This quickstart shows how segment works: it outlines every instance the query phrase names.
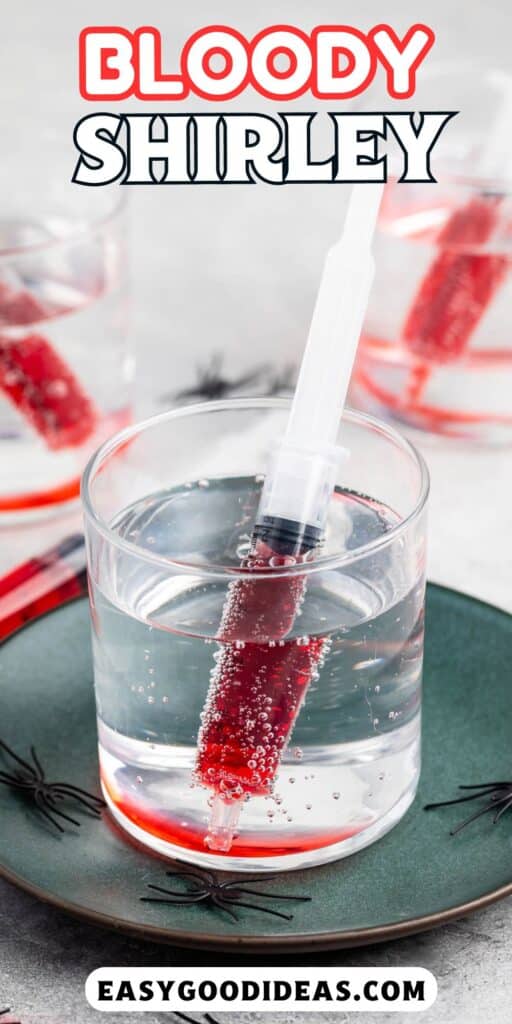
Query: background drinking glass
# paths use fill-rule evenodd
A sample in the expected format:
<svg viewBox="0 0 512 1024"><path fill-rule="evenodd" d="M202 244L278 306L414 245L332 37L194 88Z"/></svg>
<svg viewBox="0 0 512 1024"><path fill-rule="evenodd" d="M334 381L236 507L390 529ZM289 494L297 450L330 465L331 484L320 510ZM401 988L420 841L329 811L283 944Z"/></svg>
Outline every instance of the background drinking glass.
<svg viewBox="0 0 512 1024"><path fill-rule="evenodd" d="M0 512L4 517L22 510L43 510L74 499L78 496L80 475L88 456L107 436L129 422L132 364L127 348L125 208L119 191L80 188L70 182L74 152L59 139L48 136L38 142L30 133L31 158L16 146L3 154L0 171L0 451L3 459L0 486Z"/></svg>
<svg viewBox="0 0 512 1024"><path fill-rule="evenodd" d="M476 181L454 180L428 187L398 184L388 188L374 247L377 270L353 381L353 400L363 408L390 415L402 423L440 435L483 441L509 441L512 437L512 333L509 326L512 307L512 199L502 185Z"/></svg>
<svg viewBox="0 0 512 1024"><path fill-rule="evenodd" d="M223 609L236 599L236 587L249 578L240 563L247 553L269 450L284 430L290 406L285 399L242 399L176 410L124 431L105 445L87 467L83 492L91 592L94 662L102 785L114 817L133 835L159 852L199 863L246 870L288 868L318 863L346 855L378 838L400 819L414 797L420 766L420 701L424 603L426 468L412 447L390 428L360 414L346 413L339 436L351 455L340 468L336 496L332 499L325 547L317 560L250 573L256 604L280 608L284 581L304 583L304 596L289 633L276 639L271 629L256 641L242 615L236 638L223 639ZM235 754L241 707L267 739L257 738L247 767L259 771L268 754L274 766L273 786L248 796L230 854L213 854L205 843L213 792L204 781L215 776L215 722L232 722L231 753ZM297 661L310 653L314 670L289 743L281 757L276 737L283 724L283 707L276 695L284 682L285 700L293 701ZM240 665L259 664L259 677L237 670L225 684L222 709L213 701L203 713L216 665L236 669L236 651L242 652ZM277 677L283 662L291 669L286 681ZM198 758L198 732L203 722L202 745ZM313 656L321 641L322 658Z"/></svg>
<svg viewBox="0 0 512 1024"><path fill-rule="evenodd" d="M374 249L377 271L353 382L353 399L360 407L391 416L402 423L435 434L488 442L510 441L512 434L512 338L509 324L512 307L512 205L510 175L512 160L509 125L512 114L512 77L488 65L470 63L436 67L422 75L415 104L417 108L459 111L443 134L432 163L437 184L390 184L385 192Z"/></svg>

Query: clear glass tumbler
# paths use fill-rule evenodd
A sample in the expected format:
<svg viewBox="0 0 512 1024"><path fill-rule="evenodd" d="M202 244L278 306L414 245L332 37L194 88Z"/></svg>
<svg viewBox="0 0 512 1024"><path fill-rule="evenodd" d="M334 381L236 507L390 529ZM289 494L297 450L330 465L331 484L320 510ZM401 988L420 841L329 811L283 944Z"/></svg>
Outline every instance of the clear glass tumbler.
<svg viewBox="0 0 512 1024"><path fill-rule="evenodd" d="M0 167L0 405L0 447L2 470L0 481L0 516L4 518L53 509L78 498L81 473L89 456L106 437L130 422L132 362L127 346L125 205L118 191L87 189L71 184L70 154L57 138L45 137L38 145L37 175L33 163L34 140L31 133L32 159L22 152L22 144L14 146Z"/></svg>
<svg viewBox="0 0 512 1024"><path fill-rule="evenodd" d="M512 334L509 321L512 304L512 198L504 183L451 178L434 185L390 185L386 191L375 247L377 271L353 379L352 399L360 408L391 417L405 425L437 435L489 443L509 443L512 438Z"/></svg>
<svg viewBox="0 0 512 1024"><path fill-rule="evenodd" d="M134 837L160 853L203 865L240 870L291 869L343 857L378 839L400 819L414 798L420 767L420 721L423 638L427 469L414 448L391 428L355 411L344 414L339 439L350 453L340 469L323 546L313 559L273 558L256 572L246 564L268 453L284 431L290 402L274 398L232 400L178 409L125 430L105 444L87 465L83 488L89 572L101 777L104 794L114 818ZM237 798L240 811L230 848L213 841L219 800Z"/></svg>

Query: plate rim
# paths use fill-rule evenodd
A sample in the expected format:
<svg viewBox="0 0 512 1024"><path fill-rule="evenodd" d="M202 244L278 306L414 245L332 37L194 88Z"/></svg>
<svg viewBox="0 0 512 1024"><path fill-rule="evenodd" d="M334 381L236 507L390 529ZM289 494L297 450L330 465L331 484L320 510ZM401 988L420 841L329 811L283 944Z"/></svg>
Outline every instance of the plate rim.
<svg viewBox="0 0 512 1024"><path fill-rule="evenodd" d="M364 928L318 932L307 935L296 933L281 935L219 935L214 932L198 932L139 923L90 909L50 893L12 871L0 862L0 877L49 906L95 926L133 936L143 940L181 947L230 952L237 951L245 955L256 953L286 954L292 952L318 952L369 945L431 930L438 926L486 907L512 894L512 880L473 899L436 912L392 923ZM467 599L508 619L512 616L506 610L465 592L428 580L428 587ZM86 596L79 595L50 610L37 618L44 619L66 606L87 600ZM32 625L37 619L31 619L2 641L0 647Z"/></svg>
<svg viewBox="0 0 512 1024"><path fill-rule="evenodd" d="M142 940L181 947L229 952L236 950L246 955L271 952L284 955L290 952L317 952L370 945L432 930L438 926L486 907L512 894L512 881L477 898L434 913L391 924L374 926L369 928L311 934L306 936L299 933L283 935L224 935L208 932L173 930L159 926L129 922L122 918L87 909L70 901L62 900L22 878L0 864L0 877L44 903L60 911L93 925L136 937Z"/></svg>

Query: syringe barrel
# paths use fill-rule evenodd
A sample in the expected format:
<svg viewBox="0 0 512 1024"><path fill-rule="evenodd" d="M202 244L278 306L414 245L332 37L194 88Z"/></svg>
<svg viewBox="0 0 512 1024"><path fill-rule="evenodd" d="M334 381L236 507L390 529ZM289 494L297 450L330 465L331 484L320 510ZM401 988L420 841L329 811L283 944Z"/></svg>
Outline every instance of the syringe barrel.
<svg viewBox="0 0 512 1024"><path fill-rule="evenodd" d="M257 527L269 519L289 521L295 524L300 524L322 535L325 528L329 504L334 490L338 465L345 453L344 449L331 445L316 449L299 448L285 443L277 447L270 459L260 501L256 523Z"/></svg>

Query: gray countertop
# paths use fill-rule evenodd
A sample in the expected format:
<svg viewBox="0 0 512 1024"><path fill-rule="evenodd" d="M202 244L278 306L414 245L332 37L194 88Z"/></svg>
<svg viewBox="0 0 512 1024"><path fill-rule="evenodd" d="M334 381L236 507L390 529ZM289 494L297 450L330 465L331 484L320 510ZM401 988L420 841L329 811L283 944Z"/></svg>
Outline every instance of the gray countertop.
<svg viewBox="0 0 512 1024"><path fill-rule="evenodd" d="M272 358L278 350L280 364L298 360L322 256L340 220L329 189L316 188L262 189L149 189L132 192L135 335L140 358L139 401L143 413L160 408L155 379L162 394L191 384L195 363L219 349L226 352L233 375L253 363L256 344L259 359ZM268 0L244 9L233 0L197 0L178 6L159 0L90 0L86 8L53 0L44 4L26 0L4 11L0 78L1 114L8 144L14 145L21 120L37 138L38 118L54 121L67 135L85 108L76 93L76 37L83 24L158 25L167 39L171 58L182 41L198 26L213 21L235 25L250 34L279 20L308 27L343 20L363 27L382 21L382 5L376 0L361 5L349 0L341 7L333 0L306 1ZM0 881L0 1006L11 1005L24 1024L81 1024L98 1018L85 1002L83 985L88 973L100 965L223 964L237 960L142 943L76 922ZM472 593L512 612L512 480L510 451L466 450L459 446L421 443L432 474L429 578ZM429 933L365 949L318 955L313 962L332 965L420 965L433 971L440 985L435 1007L421 1017L426 1023L453 1024L508 1020L512 985L508 968L512 954L512 902L505 901L475 915ZM469 4L431 0L427 9L413 1L391 0L385 18L399 30L426 18L438 33L437 54L443 59L486 57L507 64L511 13L501 0ZM54 522L43 527L11 530L2 546L1 567L46 545L65 528ZM347 1013L279 1016L285 1021L345 1022ZM357 1020L406 1021L407 1014L361 1014ZM109 1015L111 1022L141 1019L125 1013ZM265 1015L236 1015L248 1024L265 1019ZM147 1024L169 1017L145 1014ZM250 96L241 109L255 109ZM217 1015L228 1024L235 1016Z"/></svg>
<svg viewBox="0 0 512 1024"><path fill-rule="evenodd" d="M100 966L215 966L241 964L244 960L139 942L79 923L0 882L0 971L2 1004L11 1005L25 1024L89 1024L98 1019L98 1013L87 1006L83 993L83 985L89 972ZM460 921L418 936L367 948L308 956L261 960L261 966L309 964L337 966L421 966L430 969L438 979L439 995L433 1008L420 1016L426 1024L478 1024L493 1020L500 1023L507 1021L510 984L507 978L512 946L510 930L511 902L504 902ZM358 1013L356 1017L341 1012L303 1015L279 1014L279 1021L310 1024L343 1024L350 1019L365 1023L372 1020L398 1024L409 1019L410 1015ZM169 1021L168 1014L111 1014L106 1019L117 1024L143 1019L148 1024ZM222 1024L256 1024L269 1019L267 1014L216 1014ZM250 964L258 964L257 958L251 958Z"/></svg>

